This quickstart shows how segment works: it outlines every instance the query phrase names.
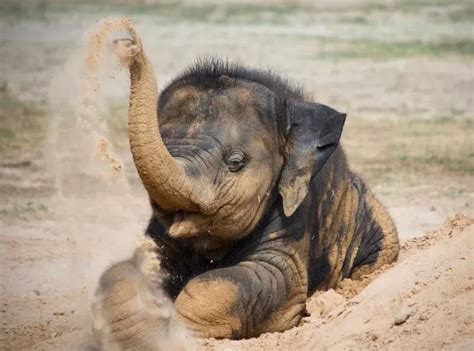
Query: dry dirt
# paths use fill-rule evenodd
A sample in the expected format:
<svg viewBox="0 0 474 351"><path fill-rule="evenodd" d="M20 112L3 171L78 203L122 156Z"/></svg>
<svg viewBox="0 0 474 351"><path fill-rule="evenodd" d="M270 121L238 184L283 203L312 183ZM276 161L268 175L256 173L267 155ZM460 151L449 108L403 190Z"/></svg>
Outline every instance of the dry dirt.
<svg viewBox="0 0 474 351"><path fill-rule="evenodd" d="M203 341L204 350L371 349L474 349L473 244L474 153L472 136L474 72L474 6L468 2L442 2L418 3L351 1L291 6L280 0L277 7L269 7L266 2L222 5L204 1L177 6L167 4L135 5L97 5L90 2L76 7L52 1L5 2L0 5L0 284L0 350L93 350L90 338L90 299L100 274L110 264L128 256L143 232L150 212L145 195L131 162L126 137L127 77L106 57L101 68L102 95L95 93L84 79L82 37L103 16L131 15L154 62L161 87L198 55L213 54L237 59L255 66L272 68L301 83L319 100L349 114L343 140L353 168L361 174L393 215L404 244L398 263L359 282L345 281L338 290L319 293L307 303L312 315L300 326L285 333L264 335L247 341Z"/></svg>

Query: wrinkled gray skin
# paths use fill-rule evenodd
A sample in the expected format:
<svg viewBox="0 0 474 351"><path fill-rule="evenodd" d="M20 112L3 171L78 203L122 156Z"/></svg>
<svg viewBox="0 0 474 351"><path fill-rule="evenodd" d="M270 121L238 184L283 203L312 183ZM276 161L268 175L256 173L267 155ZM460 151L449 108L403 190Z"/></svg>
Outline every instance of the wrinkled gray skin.
<svg viewBox="0 0 474 351"><path fill-rule="evenodd" d="M390 217L361 180L349 170L343 151L338 145L345 119L344 115L327 106L305 100L302 92L271 74L213 61L200 62L175 80L160 95L158 113L140 117L159 127L159 134L152 137L160 139L182 172L185 185L175 187L174 193L189 187L189 201L181 204L169 193L160 195L162 171L157 174L148 166L162 150L158 147L143 151L151 141L149 134L135 133L133 107L154 103L144 94L149 64L145 55L130 42L137 56L130 66L132 84L130 122L132 151L140 174L150 195L153 214L146 232L148 256L142 254L139 248L133 258L113 266L102 275L94 307L96 335L103 348L134 349L159 349L169 324L184 323L193 334L202 337L229 338L249 338L268 332L283 331L297 325L306 312L305 301L314 290L335 287L342 278L356 278L394 260L398 252L398 237ZM155 308L167 298L174 304L175 311L172 316L160 317ZM138 156L132 145L143 146ZM162 287L167 296L157 298ZM142 257L153 257L147 264ZM149 168L143 172L143 162Z"/></svg>

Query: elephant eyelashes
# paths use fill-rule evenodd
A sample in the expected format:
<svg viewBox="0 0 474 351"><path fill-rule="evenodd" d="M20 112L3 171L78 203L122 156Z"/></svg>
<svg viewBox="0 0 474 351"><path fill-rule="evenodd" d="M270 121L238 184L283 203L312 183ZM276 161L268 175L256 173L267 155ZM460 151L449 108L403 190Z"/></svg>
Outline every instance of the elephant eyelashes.
<svg viewBox="0 0 474 351"><path fill-rule="evenodd" d="M229 170L232 172L236 172L243 168L247 163L247 159L245 155L242 151L238 150L232 150L227 156L225 161L227 165Z"/></svg>

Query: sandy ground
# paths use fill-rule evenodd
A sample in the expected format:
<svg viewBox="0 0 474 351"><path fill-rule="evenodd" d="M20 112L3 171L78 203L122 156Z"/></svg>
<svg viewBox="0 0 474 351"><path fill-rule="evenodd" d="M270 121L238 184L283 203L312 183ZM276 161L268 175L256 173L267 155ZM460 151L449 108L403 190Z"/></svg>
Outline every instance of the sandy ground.
<svg viewBox="0 0 474 351"><path fill-rule="evenodd" d="M34 1L3 7L0 16L0 114L0 350L93 350L90 338L89 304L98 278L104 268L130 254L142 233L151 210L130 159L126 136L127 79L123 73L105 69L102 79L103 95L96 105L100 120L90 120L90 126L78 125L77 118L81 104L81 42L84 34L100 17L127 14L133 17L156 66L161 87L198 55L212 54L235 58L252 65L274 69L303 84L310 95L350 115L342 139L353 168L363 176L394 217L404 246L398 263L360 282L345 281L337 291L319 293L307 303L312 316L302 325L287 332L245 341L203 341L204 350L368 349L473 349L473 314L473 189L474 153L472 136L474 72L473 6L467 2L418 4L349 2L331 4L268 7L264 4L219 6L212 2L179 7L166 5L132 6L69 6ZM113 172L108 162L96 156L96 135L106 136L123 166L123 172Z"/></svg>

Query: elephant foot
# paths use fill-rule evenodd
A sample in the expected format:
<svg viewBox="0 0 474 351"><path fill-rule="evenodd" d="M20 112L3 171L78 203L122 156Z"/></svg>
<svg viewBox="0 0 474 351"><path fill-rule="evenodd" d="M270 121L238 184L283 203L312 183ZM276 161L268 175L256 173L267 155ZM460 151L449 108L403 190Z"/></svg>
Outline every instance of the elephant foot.
<svg viewBox="0 0 474 351"><path fill-rule="evenodd" d="M93 317L93 331L101 350L165 350L169 322L172 310L171 302L167 298L159 287L161 280L159 272L159 261L156 256L155 246L149 240L145 240L136 251L132 259L113 265L101 276L92 307Z"/></svg>

